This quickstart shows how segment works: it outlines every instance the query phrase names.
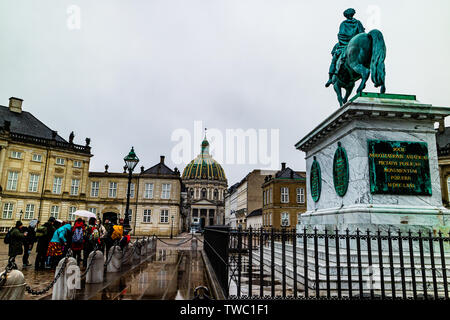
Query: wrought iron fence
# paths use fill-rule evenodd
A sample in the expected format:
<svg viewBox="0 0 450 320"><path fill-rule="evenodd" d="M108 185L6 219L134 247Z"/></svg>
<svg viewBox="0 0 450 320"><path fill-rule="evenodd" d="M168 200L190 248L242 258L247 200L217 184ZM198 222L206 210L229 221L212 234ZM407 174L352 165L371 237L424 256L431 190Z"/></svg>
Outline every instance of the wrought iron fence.
<svg viewBox="0 0 450 320"><path fill-rule="evenodd" d="M329 232L307 231L264 229L233 230L223 227L205 228L205 241L204 248L222 287L228 298L244 299L248 298L323 299L448 299L448 287L447 266L450 262L450 238L439 232L438 235L418 233L384 232L339 231Z"/></svg>

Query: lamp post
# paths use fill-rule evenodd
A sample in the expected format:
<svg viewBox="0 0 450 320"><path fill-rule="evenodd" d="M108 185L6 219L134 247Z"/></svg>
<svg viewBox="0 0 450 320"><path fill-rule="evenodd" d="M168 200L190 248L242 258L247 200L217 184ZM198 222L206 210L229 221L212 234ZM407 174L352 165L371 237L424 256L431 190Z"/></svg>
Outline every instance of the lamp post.
<svg viewBox="0 0 450 320"><path fill-rule="evenodd" d="M170 239L173 239L173 227L174 217L172 214L171 219L171 223L172 221L171 226L171 232Z"/></svg>
<svg viewBox="0 0 450 320"><path fill-rule="evenodd" d="M136 155L134 149L134 147L132 147L129 153L124 159L126 166L127 171L128 169L128 179L127 198L125 216L123 226L124 230L130 231L131 230L129 218L129 212L130 192L132 176L132 173L139 161L139 159Z"/></svg>

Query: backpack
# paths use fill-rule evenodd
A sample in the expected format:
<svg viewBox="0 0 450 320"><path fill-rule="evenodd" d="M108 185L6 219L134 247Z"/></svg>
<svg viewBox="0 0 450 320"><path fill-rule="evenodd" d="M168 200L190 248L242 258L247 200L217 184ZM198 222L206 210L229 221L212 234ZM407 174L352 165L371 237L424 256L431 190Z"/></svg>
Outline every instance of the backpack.
<svg viewBox="0 0 450 320"><path fill-rule="evenodd" d="M83 231L81 227L80 228L76 228L73 234L72 239L72 243L74 243L79 244L83 242Z"/></svg>
<svg viewBox="0 0 450 320"><path fill-rule="evenodd" d="M99 238L99 232L97 228L95 227L89 227L88 232L88 240L91 241L97 241Z"/></svg>
<svg viewBox="0 0 450 320"><path fill-rule="evenodd" d="M111 236L111 239L114 240L121 239L123 234L123 227L119 225L114 225L113 228L113 232Z"/></svg>
<svg viewBox="0 0 450 320"><path fill-rule="evenodd" d="M5 234L4 243L6 244L10 244L11 242L11 233L13 229L12 227L10 230L9 229L6 235Z"/></svg>

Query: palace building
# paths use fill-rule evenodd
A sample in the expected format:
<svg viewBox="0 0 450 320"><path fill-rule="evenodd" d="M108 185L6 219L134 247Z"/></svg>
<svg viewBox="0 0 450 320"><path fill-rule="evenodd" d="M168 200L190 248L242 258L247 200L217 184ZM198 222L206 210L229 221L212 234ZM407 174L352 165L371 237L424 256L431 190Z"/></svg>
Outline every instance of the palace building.
<svg viewBox="0 0 450 320"><path fill-rule="evenodd" d="M25 224L35 218L43 223L51 216L64 221L75 221L73 213L77 210L88 210L96 214L99 220L107 218L114 221L124 217L128 184L128 174L108 172L107 164L104 172L89 172L91 154L90 139L86 137L86 145L74 144L74 136L72 132L68 142L28 112L22 110L22 99L10 98L9 108L0 105L0 233L4 233L15 224L15 220L22 220ZM130 191L130 224L133 235L178 235L184 220L180 212L181 194L181 180L180 173L176 168L172 170L164 162L162 155L159 163L145 170L141 166L141 173L133 173Z"/></svg>
<svg viewBox="0 0 450 320"><path fill-rule="evenodd" d="M222 166L216 161L212 157L209 153L209 143L205 137L201 145L201 153L186 166L183 172L182 180L187 192L187 199L186 204L188 215L186 222L189 229L191 225L198 225L202 228L208 226L218 224L225 224L225 214L224 203L225 193L227 189L227 180Z"/></svg>
<svg viewBox="0 0 450 320"><path fill-rule="evenodd" d="M22 110L22 99L11 97L8 107L0 106L0 174L0 201L1 207L0 232L6 232L19 218L25 221L35 218L45 222L51 216L69 218L72 211L86 206L86 184L89 172L89 164L91 156L90 139L86 138L86 145L78 145L73 143L74 136L72 133L68 141L59 136L56 131L50 129L30 113Z"/></svg>
<svg viewBox="0 0 450 320"><path fill-rule="evenodd" d="M263 192L262 224L264 228L278 228L295 229L300 215L306 211L306 172L297 172L286 166L283 161L281 170L276 172L274 176L267 176L262 186Z"/></svg>

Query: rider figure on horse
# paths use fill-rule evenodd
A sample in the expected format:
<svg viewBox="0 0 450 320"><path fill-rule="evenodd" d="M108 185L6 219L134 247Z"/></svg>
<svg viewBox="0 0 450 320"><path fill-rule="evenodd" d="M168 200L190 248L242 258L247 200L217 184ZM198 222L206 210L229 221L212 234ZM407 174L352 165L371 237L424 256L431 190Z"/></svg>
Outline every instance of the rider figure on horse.
<svg viewBox="0 0 450 320"><path fill-rule="evenodd" d="M332 60L329 71L329 79L325 86L327 87L332 84L332 79L334 74L337 74L338 70L336 65L340 56L341 60L340 66L345 60L345 50L350 40L355 36L360 33L364 33L365 29L362 24L359 20L353 18L355 11L353 8L348 8L350 9L345 10L343 14L348 19L341 23L339 30L338 37L339 42L335 44L331 53L333 57Z"/></svg>

